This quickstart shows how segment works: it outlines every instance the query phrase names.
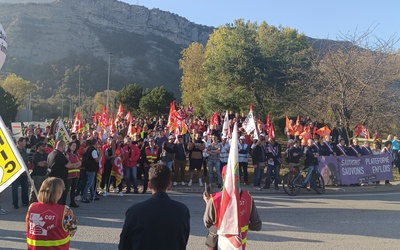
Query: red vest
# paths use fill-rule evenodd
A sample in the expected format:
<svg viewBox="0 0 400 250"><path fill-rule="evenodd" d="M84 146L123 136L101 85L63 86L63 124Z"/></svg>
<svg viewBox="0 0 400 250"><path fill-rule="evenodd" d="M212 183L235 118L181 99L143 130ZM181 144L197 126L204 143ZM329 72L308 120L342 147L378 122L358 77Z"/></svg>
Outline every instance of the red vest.
<svg viewBox="0 0 400 250"><path fill-rule="evenodd" d="M155 163L156 160L158 156L158 148L155 146L154 145L153 152L152 154L149 146L147 146L145 150L146 158L149 163Z"/></svg>
<svg viewBox="0 0 400 250"><path fill-rule="evenodd" d="M68 169L68 179L79 178L80 174L80 168L70 168L72 169ZM71 163L75 163L78 162L79 158L79 156L78 155L74 155L70 153L67 153L67 157L68 157Z"/></svg>
<svg viewBox="0 0 400 250"><path fill-rule="evenodd" d="M248 192L249 191L243 190L242 191L240 198L239 215L240 215L239 219L239 223L241 230L242 245L242 249L244 250L246 246L247 236L248 226L252 209L252 199ZM215 220L214 223L218 228L218 221L217 217L219 216L219 213L221 205L222 196L222 192L218 192L216 193L211 195L211 198L213 203L215 215L214 216Z"/></svg>
<svg viewBox="0 0 400 250"><path fill-rule="evenodd" d="M70 243L70 235L66 227L63 222L63 218L66 206L55 203L49 204L45 203L35 202L29 208L26 219L27 231L27 238L28 250L39 250L43 249L50 250L65 250L69 249Z"/></svg>

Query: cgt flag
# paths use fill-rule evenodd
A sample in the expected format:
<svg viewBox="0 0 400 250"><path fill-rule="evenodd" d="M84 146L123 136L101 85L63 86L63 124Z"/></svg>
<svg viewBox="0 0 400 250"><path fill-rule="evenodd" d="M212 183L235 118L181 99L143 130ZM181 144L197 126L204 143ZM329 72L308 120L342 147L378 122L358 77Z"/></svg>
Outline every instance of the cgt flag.
<svg viewBox="0 0 400 250"><path fill-rule="evenodd" d="M76 112L75 118L74 125L72 129L73 134L74 133L77 133L83 130L84 129L84 125L80 116L79 112Z"/></svg>
<svg viewBox="0 0 400 250"><path fill-rule="evenodd" d="M256 129L256 127L253 114L252 105L250 102L250 110L248 115L242 125L243 129L245 130L247 134L249 134Z"/></svg>
<svg viewBox="0 0 400 250"><path fill-rule="evenodd" d="M14 143L0 115L0 193L11 184L25 171L28 173L28 169L26 165Z"/></svg>
<svg viewBox="0 0 400 250"><path fill-rule="evenodd" d="M222 192L221 208L217 218L218 218L218 249L242 249L242 243L239 216L239 204L240 200L239 187L240 183L238 167L238 146L231 148L229 155L226 174L224 178L224 188ZM238 145L237 130L237 123L235 123L232 135L231 145Z"/></svg>

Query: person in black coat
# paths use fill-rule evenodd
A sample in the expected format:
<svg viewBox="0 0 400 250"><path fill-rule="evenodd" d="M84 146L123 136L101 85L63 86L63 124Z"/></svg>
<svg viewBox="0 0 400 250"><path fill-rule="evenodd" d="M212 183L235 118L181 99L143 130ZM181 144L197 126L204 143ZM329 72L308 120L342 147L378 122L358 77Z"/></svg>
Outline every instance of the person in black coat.
<svg viewBox="0 0 400 250"><path fill-rule="evenodd" d="M165 191L171 186L170 177L171 173L169 168L162 164L157 164L149 168L149 187L152 191L152 195L148 200L136 204L130 207L126 212L124 225L120 235L119 250L148 249L173 249L175 250L186 249L190 232L190 215L188 207L182 203L172 200Z"/></svg>

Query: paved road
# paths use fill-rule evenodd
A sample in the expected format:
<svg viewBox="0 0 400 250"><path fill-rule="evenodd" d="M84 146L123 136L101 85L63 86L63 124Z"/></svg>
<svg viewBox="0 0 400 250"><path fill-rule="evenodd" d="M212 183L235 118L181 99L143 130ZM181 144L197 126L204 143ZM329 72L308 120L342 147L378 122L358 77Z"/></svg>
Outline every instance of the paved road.
<svg viewBox="0 0 400 250"><path fill-rule="evenodd" d="M263 229L259 232L250 232L248 239L248 249L394 249L398 249L400 245L400 186L396 185L391 187L369 188L375 192L370 192L363 187L359 187L345 191L341 190L329 189L325 195L317 195L314 191L309 192L305 191L295 197L289 197L281 191L272 193L251 191L254 197L263 221ZM113 195L90 204L81 204L80 208L74 209L80 225L76 236L72 238L71 249L88 249L105 250L116 249L124 218L124 212L132 204L146 199L151 194L127 195L120 197ZM3 208L9 210L9 214L0 216L0 249L26 249L24 220L27 208L21 208L14 211L11 206L11 188L4 190L1 202ZM188 249L205 249L204 238L206 231L202 223L204 204L201 198L200 189L192 186L192 190L200 190L196 193L186 193L178 192L180 188L175 188L170 194L173 198L186 204L191 212L191 232Z"/></svg>

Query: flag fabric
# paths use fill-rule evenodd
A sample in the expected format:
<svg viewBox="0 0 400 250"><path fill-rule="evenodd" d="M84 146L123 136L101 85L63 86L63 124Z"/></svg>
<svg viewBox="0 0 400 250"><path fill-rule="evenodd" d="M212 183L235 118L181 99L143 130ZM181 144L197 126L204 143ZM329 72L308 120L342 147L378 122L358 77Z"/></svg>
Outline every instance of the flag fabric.
<svg viewBox="0 0 400 250"><path fill-rule="evenodd" d="M173 116L173 112L175 110L176 112L175 105L175 101L172 101L170 104L169 116L168 118L167 127L168 127L170 132L174 130L174 125L175 121Z"/></svg>
<svg viewBox="0 0 400 250"><path fill-rule="evenodd" d="M266 127L269 131L272 125L270 115L270 113L268 113L266 123Z"/></svg>
<svg viewBox="0 0 400 250"><path fill-rule="evenodd" d="M218 112L214 112L214 115L213 115L211 124L213 125L217 125L219 122L218 116Z"/></svg>
<svg viewBox="0 0 400 250"><path fill-rule="evenodd" d="M356 129L356 137L370 139L370 135L368 129L363 125L359 122L358 123Z"/></svg>
<svg viewBox="0 0 400 250"><path fill-rule="evenodd" d="M114 176L116 180L116 186L119 186L124 176L123 171L123 167L122 160L120 154L120 152L116 152L117 157L114 160L112 166L111 172L111 176ZM121 149L119 149L115 150L117 151ZM119 146L117 147L119 148Z"/></svg>
<svg viewBox="0 0 400 250"><path fill-rule="evenodd" d="M330 136L331 132L331 131L328 126L325 125L325 126L315 131L315 133L321 136L321 137Z"/></svg>
<svg viewBox="0 0 400 250"><path fill-rule="evenodd" d="M68 133L67 129L66 129L62 120L60 120L58 124L58 130L56 134L56 139L57 141L61 141L70 142L71 140Z"/></svg>
<svg viewBox="0 0 400 250"><path fill-rule="evenodd" d="M0 162L0 193L10 185L25 171L29 176L29 171L16 146L10 134L5 125L3 120L0 115L0 149L1 153Z"/></svg>
<svg viewBox="0 0 400 250"><path fill-rule="evenodd" d="M252 104L250 104L250 110L248 115L242 125L243 129L245 130L247 134L249 134L253 131L256 130L256 125L254 119L252 107Z"/></svg>
<svg viewBox="0 0 400 250"><path fill-rule="evenodd" d="M225 136L229 137L230 133L229 120L228 111L227 109L224 117L223 125L222 134L224 136Z"/></svg>
<svg viewBox="0 0 400 250"><path fill-rule="evenodd" d="M101 127L104 129L108 128L106 127L109 126L108 117L106 107L106 105L104 105L100 120L100 122L99 122Z"/></svg>
<svg viewBox="0 0 400 250"><path fill-rule="evenodd" d="M106 159L105 158L105 153L106 147L104 147L104 150L102 147L99 160L99 168L97 174L97 180L98 186L99 188L102 180L102 176L104 173L104 167Z"/></svg>
<svg viewBox="0 0 400 250"><path fill-rule="evenodd" d="M114 118L114 113L111 114L109 125L110 123L110 131L112 135L116 133L117 130L115 125Z"/></svg>
<svg viewBox="0 0 400 250"><path fill-rule="evenodd" d="M74 133L76 133L80 132L84 129L84 125L80 116L79 112L76 112L75 118L74 125L71 131Z"/></svg>
<svg viewBox="0 0 400 250"><path fill-rule="evenodd" d="M288 133L292 135L294 134L294 130L289 118L288 117L286 114L286 122L285 129L286 133Z"/></svg>
<svg viewBox="0 0 400 250"><path fill-rule="evenodd" d="M275 138L275 134L274 125L271 123L270 127L268 131L268 136L271 138Z"/></svg>
<svg viewBox="0 0 400 250"><path fill-rule="evenodd" d="M241 226L239 222L239 215L240 195L239 190L240 186L240 182L238 166L238 147L231 147L229 154L226 174L224 178L224 187L222 191L221 205L217 220L218 218L218 249L241 249L242 244L241 233ZM237 123L235 123L233 131L232 145L238 145L237 130Z"/></svg>
<svg viewBox="0 0 400 250"><path fill-rule="evenodd" d="M123 117L124 111L122 105L122 103L120 103L118 111L116 117L118 118Z"/></svg>
<svg viewBox="0 0 400 250"><path fill-rule="evenodd" d="M131 123L133 119L130 111L128 111L128 112L124 119L128 122Z"/></svg>

